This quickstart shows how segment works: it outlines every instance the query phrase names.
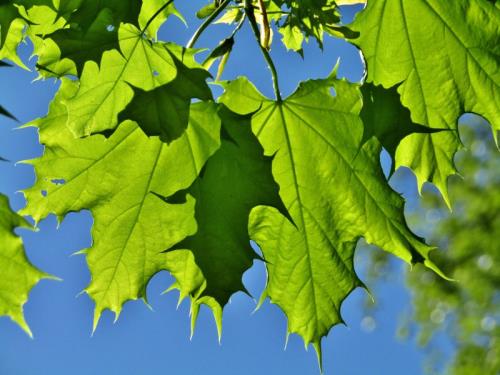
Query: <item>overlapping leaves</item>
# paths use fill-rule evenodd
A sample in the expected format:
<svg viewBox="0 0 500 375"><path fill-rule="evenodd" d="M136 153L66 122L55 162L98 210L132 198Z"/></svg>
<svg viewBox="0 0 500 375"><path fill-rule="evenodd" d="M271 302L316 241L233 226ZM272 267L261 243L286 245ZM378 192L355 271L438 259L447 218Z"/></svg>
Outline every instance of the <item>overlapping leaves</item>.
<svg viewBox="0 0 500 375"><path fill-rule="evenodd" d="M374 140L363 143L363 124L359 115L362 103L358 86L331 78L326 80L310 81L302 84L296 92L282 103L272 101L264 97L245 79L240 79L227 85L222 101L233 110L242 113L256 112L252 119L252 128L268 155L275 155L273 162L273 175L280 187L280 194L295 224L292 224L275 210L262 207L252 213L250 229L252 237L261 247L268 264L268 284L265 293L284 310L289 320L289 331L300 334L307 344L312 343L319 350L321 340L332 326L342 321L340 314L340 304L354 288L362 285L355 273L352 259L357 240L361 237L409 262L423 262L433 267L428 258L429 248L409 230L404 219L402 198L391 190L380 168L378 160L380 145ZM329 92L334 86L336 93L334 98Z"/></svg>
<svg viewBox="0 0 500 375"><path fill-rule="evenodd" d="M498 90L498 6L485 0L458 1L449 6L437 0L371 0L354 25L354 33L341 25L337 6L358 1L309 0L304 2L280 0L254 2L257 21L265 28L263 3L269 18L277 23L288 47L299 52L306 37L316 38L321 44L324 32L355 38L366 58L368 83L362 86L331 78L303 82L295 93L283 101L266 99L245 77L226 83L219 105L214 102L207 81L211 75L195 60L196 51L156 40L159 26L176 11L172 0L121 1L0 1L0 57L22 64L15 53L24 30L33 42L41 76L76 76L76 80L64 78L47 116L29 125L38 127L45 154L32 162L38 177L34 186L24 191L28 204L22 212L38 221L54 213L61 221L67 213L89 209L94 218L92 247L84 251L93 278L85 291L96 302L94 326L106 308L119 315L126 300L146 299L146 287L152 276L165 269L177 279L171 288L180 290L180 300L190 297L193 327L201 304L211 307L220 330L223 308L233 293L245 290L241 277L258 257L249 246L250 237L261 246L269 276L264 295L280 306L288 317L288 332L301 334L306 344L313 344L321 357L320 343L332 326L341 322L340 305L353 289L363 285L355 273L353 259L357 241L362 238L410 263L422 262L439 273L429 258L430 247L409 230L404 218L404 200L391 189L380 167L379 156L383 146L395 160L395 166L406 165L415 170L420 184L429 179L445 193L446 177L454 172L452 158L459 144L455 123L462 111L474 111L488 118L498 131ZM221 22L233 23L244 20L238 1ZM16 306L22 306L26 296L16 290ZM23 223L10 211L6 217L18 219L7 230ZM33 279L44 276L27 267ZM19 312L9 314L21 323Z"/></svg>
<svg viewBox="0 0 500 375"><path fill-rule="evenodd" d="M42 76L61 76L69 74L80 75L87 60L99 63L104 52L114 49L119 49L119 30L121 22L131 24L153 38L155 38L159 27L171 14L178 14L172 2L159 13L154 19L152 23L147 23L166 2L161 0L133 1L126 2L113 0L104 2L95 0L85 1L62 1L57 4L47 5L41 9L37 7L30 8L21 13L30 25L28 33L34 44L35 48L34 53L39 56L37 66Z"/></svg>
<svg viewBox="0 0 500 375"><path fill-rule="evenodd" d="M279 188L273 179L271 171L271 157L266 157L257 139L251 132L250 116L240 116L222 108L221 113L222 122L221 147L207 163L199 177L187 191L181 191L166 201L185 199L186 194L191 194L196 200L196 220L198 224L198 232L172 247L169 251L176 249L187 249L191 250L207 281L207 286L203 293L215 298L223 307L232 295L238 291L245 291L242 281L242 275L259 256L251 249L248 233L248 218L251 210L259 205L272 207L288 218L288 213L282 202L278 192Z"/></svg>
<svg viewBox="0 0 500 375"><path fill-rule="evenodd" d="M86 2L72 14L67 22L75 21L77 26L65 27L43 38L38 38L40 31L32 30L39 47L34 50L40 55L39 70L57 75L81 74L78 92L65 102L68 109L68 125L76 136L87 136L91 134L113 131L120 121L128 118L134 120L140 117L149 116L149 120L143 118L140 124L148 135L160 135L163 141L170 142L181 136L186 128L192 98L210 100L212 96L205 80L210 76L194 59L194 51L183 49L173 44L154 41L148 35L156 35L158 27L169 15L176 12L171 2L149 1L143 3L137 26L128 22L131 14L138 13L125 7L123 2L99 5ZM160 16L155 12L164 8L162 4L167 5ZM36 15L31 11L31 21L35 23ZM166 112L178 113L174 118ZM170 101L168 106L159 105ZM69 61L76 63L75 68Z"/></svg>
<svg viewBox="0 0 500 375"><path fill-rule="evenodd" d="M396 155L396 164L414 169L420 187L425 181L431 181L440 189L447 201L447 177L457 172L452 158L461 146L457 131L457 119L465 112L472 112L482 115L491 123L495 136L500 129L500 48L498 43L500 32L500 8L493 2L485 0L461 0L450 2L435 0L402 1L398 0L371 0L355 21L353 28L361 34L355 42L361 48L367 63L367 80L388 88L397 85L402 104L410 109L413 122L437 129L450 129L450 131L433 134L415 134L403 140Z"/></svg>
<svg viewBox="0 0 500 375"><path fill-rule="evenodd" d="M120 40L120 51L112 50L104 52L100 65L90 61L86 63L81 76L81 83L76 94L65 102L68 109L68 126L72 129L76 136L85 136L107 130L113 130L118 124L118 115L133 100L134 92L130 85L143 90L150 90L170 82L176 77L177 72L173 57L165 44L153 44L143 37L142 32L131 24L124 24L119 28Z"/></svg>
<svg viewBox="0 0 500 375"><path fill-rule="evenodd" d="M170 196L179 190L189 187L199 174L205 162L218 148L220 123L213 103L200 103L192 106L189 127L185 134L170 146L154 138L149 139L134 122L127 121L107 140L103 135L76 140L66 126L67 111L62 101L75 94L77 88L73 82L65 81L52 105L48 116L33 123L40 129L40 142L46 146L44 156L32 162L38 175L37 183L25 192L28 204L22 213L30 215L37 221L52 213L61 218L69 212L90 209L94 216L93 247L85 252L92 275L92 280L86 291L96 302L96 324L103 309L109 309L119 315L123 303L131 299L144 298L147 284L152 276L161 270L169 269L170 256L161 252L196 231L196 223L193 216L194 201L191 197L184 205L170 205L162 202L157 195Z"/></svg>
<svg viewBox="0 0 500 375"><path fill-rule="evenodd" d="M341 24L340 12L338 6L343 4L358 3L365 2L362 0L351 1L341 0L308 0L299 2L290 0L271 0L269 7L271 10L271 14L270 18L276 21L284 43L287 48L301 53L303 44L306 41L310 38L314 38L322 48L325 33L331 35L349 38L356 36L351 30Z"/></svg>

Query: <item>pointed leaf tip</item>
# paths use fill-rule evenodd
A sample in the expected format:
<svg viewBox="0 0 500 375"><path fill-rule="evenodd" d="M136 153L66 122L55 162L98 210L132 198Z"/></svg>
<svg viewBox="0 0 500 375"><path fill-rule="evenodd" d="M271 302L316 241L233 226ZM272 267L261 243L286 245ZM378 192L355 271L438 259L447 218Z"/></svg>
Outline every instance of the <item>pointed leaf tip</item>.
<svg viewBox="0 0 500 375"><path fill-rule="evenodd" d="M323 355L322 351L321 338L320 340L312 343L313 346L316 354L319 371L321 375L323 374Z"/></svg>

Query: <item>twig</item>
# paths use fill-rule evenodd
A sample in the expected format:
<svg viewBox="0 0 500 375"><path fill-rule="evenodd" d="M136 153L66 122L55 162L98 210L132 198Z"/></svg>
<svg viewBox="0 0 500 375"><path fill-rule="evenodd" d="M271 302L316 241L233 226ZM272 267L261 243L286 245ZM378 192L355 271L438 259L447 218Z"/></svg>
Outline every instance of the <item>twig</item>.
<svg viewBox="0 0 500 375"><path fill-rule="evenodd" d="M263 47L260 41L260 34L255 16L254 11L251 0L245 0L245 13L250 23L255 36L257 40L262 53L268 65L272 75L273 85L274 90L277 102L282 102L282 99L279 87L278 77L276 68L274 63L267 49Z"/></svg>

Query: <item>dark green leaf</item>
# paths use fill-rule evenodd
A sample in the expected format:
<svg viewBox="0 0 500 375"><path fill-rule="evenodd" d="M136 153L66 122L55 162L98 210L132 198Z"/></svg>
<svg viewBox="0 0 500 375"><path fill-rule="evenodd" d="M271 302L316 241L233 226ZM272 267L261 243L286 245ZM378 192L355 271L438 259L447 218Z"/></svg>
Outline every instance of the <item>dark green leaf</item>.
<svg viewBox="0 0 500 375"><path fill-rule="evenodd" d="M403 138L413 133L433 133L441 131L440 129L433 129L413 123L411 119L410 111L401 105L400 98L396 87L388 89L368 83L365 83L361 88L363 99L363 107L361 114L364 124L363 143L373 137L378 139L394 160L397 148Z"/></svg>
<svg viewBox="0 0 500 375"><path fill-rule="evenodd" d="M223 108L220 112L222 120L222 134L221 147L209 160L198 178L184 194L190 194L196 199L195 214L198 226L196 234L187 238L170 249L188 249L193 251L196 263L200 268L207 281L207 285L201 296L207 295L216 299L221 306L225 305L232 294L238 291L245 291L242 281L243 273L252 266L253 260L259 258L251 248L248 232L248 220L251 209L262 205L274 207L286 217L290 217L279 196L279 188L273 179L271 171L272 158L264 156L262 147L251 131L250 116L239 116Z"/></svg>

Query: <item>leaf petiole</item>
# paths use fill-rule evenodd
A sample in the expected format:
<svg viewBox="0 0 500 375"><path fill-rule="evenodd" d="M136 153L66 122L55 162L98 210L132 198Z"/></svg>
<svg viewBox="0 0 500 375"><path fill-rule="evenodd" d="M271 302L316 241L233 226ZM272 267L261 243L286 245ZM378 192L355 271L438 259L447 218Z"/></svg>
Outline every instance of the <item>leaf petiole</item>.
<svg viewBox="0 0 500 375"><path fill-rule="evenodd" d="M262 53L271 72L273 82L273 86L276 98L276 100L278 103L282 102L282 98L280 93L278 77L277 70L268 50L263 46L262 46L260 33L255 16L254 9L251 0L245 0L245 5L244 7L245 13L248 19Z"/></svg>

